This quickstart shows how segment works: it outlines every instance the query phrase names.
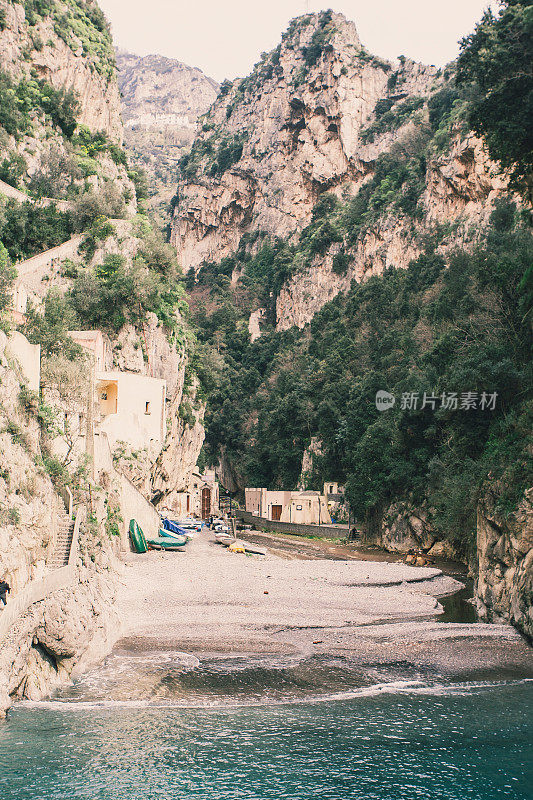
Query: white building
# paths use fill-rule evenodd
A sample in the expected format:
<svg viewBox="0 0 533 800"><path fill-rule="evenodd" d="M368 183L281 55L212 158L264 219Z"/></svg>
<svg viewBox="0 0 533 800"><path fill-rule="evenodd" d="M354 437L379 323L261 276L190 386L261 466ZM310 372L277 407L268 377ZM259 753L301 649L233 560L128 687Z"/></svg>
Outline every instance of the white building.
<svg viewBox="0 0 533 800"><path fill-rule="evenodd" d="M101 372L96 374L96 386L98 406L100 417L100 430L106 433L112 450L117 441L123 441L138 449L159 450L162 446L166 436L166 381L133 373L113 372Z"/></svg>

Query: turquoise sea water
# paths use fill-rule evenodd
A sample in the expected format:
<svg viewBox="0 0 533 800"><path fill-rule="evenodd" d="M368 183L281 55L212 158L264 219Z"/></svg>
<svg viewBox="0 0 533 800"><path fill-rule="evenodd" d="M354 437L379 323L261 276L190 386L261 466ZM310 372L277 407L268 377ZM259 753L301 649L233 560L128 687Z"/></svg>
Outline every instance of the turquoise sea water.
<svg viewBox="0 0 533 800"><path fill-rule="evenodd" d="M58 702L18 706L0 729L0 800L146 800L188 798L211 800L295 800L356 798L362 800L484 800L533 798L532 744L533 732L533 682L516 682L424 687L407 682L362 688L337 699L196 708L149 700L93 702L70 696Z"/></svg>

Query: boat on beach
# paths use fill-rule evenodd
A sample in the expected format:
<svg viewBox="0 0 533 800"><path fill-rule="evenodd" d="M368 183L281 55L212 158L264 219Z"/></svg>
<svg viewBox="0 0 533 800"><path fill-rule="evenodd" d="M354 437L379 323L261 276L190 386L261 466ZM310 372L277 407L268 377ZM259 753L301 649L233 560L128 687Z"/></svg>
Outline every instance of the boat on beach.
<svg viewBox="0 0 533 800"><path fill-rule="evenodd" d="M182 549L185 545L187 541L187 537L181 537L179 538L172 536L167 532L162 536L163 530L159 529L159 536L147 540L142 529L134 519L131 518L129 528L130 536L135 552L140 554L145 553L150 549L154 549L174 551Z"/></svg>

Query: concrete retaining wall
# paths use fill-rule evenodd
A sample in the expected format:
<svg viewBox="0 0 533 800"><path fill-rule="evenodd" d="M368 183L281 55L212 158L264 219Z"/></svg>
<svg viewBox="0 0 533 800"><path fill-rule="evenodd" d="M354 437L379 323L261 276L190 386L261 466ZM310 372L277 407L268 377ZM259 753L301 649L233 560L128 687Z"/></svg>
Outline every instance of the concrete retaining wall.
<svg viewBox="0 0 533 800"><path fill-rule="evenodd" d="M121 542L122 549L130 550L129 535L129 525L131 519L135 519L142 529L146 538L154 538L158 536L160 525L160 518L158 513L154 506L145 498L129 480L125 475L120 474L121 486L121 512L124 522Z"/></svg>
<svg viewBox="0 0 533 800"><path fill-rule="evenodd" d="M65 212L69 210L73 206L70 200L60 200L52 198L44 197L36 201L33 197L0 180L0 194L15 200L21 203L28 202L35 203L41 206L47 207L51 205L55 205L58 211Z"/></svg>
<svg viewBox="0 0 533 800"><path fill-rule="evenodd" d="M31 582L11 600L8 594L8 604L0 613L0 641L4 638L13 624L31 605L44 599L51 593L68 587L74 582L76 575L76 570L74 566L69 565L52 571L41 580Z"/></svg>
<svg viewBox="0 0 533 800"><path fill-rule="evenodd" d="M275 521L260 517L255 516L249 512L241 511L236 511L237 517L241 519L245 523L254 525L258 529L266 529L275 532L281 532L304 536L318 536L333 539L346 538L348 534L348 526L308 525Z"/></svg>
<svg viewBox="0 0 533 800"><path fill-rule="evenodd" d="M76 565L78 550L79 530L84 510L78 509L76 516L73 537L70 550L68 565L51 571L41 579L29 582L24 588L13 597L8 593L8 603L0 613L0 641L6 636L10 628L25 611L32 605L43 600L53 592L67 588L73 584L77 577L77 570Z"/></svg>
<svg viewBox="0 0 533 800"><path fill-rule="evenodd" d="M27 291L41 296L45 295L48 289L47 285L43 285L42 277L48 273L51 267L68 258L75 259L78 255L78 249L83 239L82 235L76 235L60 245L59 245L16 264L15 265L18 275L17 282L22 281Z"/></svg>

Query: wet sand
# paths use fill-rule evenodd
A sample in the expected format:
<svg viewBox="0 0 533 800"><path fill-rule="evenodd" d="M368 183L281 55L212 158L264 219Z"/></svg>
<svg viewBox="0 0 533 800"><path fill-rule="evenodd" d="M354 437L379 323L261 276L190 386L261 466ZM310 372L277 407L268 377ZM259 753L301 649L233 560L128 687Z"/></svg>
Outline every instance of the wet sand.
<svg viewBox="0 0 533 800"><path fill-rule="evenodd" d="M504 625L437 623L442 607L438 599L460 589L462 585L435 567L412 567L386 559L363 560L351 549L329 543L311 541L283 544L282 537L275 537L267 556L234 554L215 542L211 532L203 532L181 552L128 555L117 605L123 624L123 635L115 649L122 651L180 650L203 658L215 654L246 656L266 655L349 658L351 664L367 672L393 669L399 675L435 674L452 679L477 680L533 677L532 650L512 627Z"/></svg>

